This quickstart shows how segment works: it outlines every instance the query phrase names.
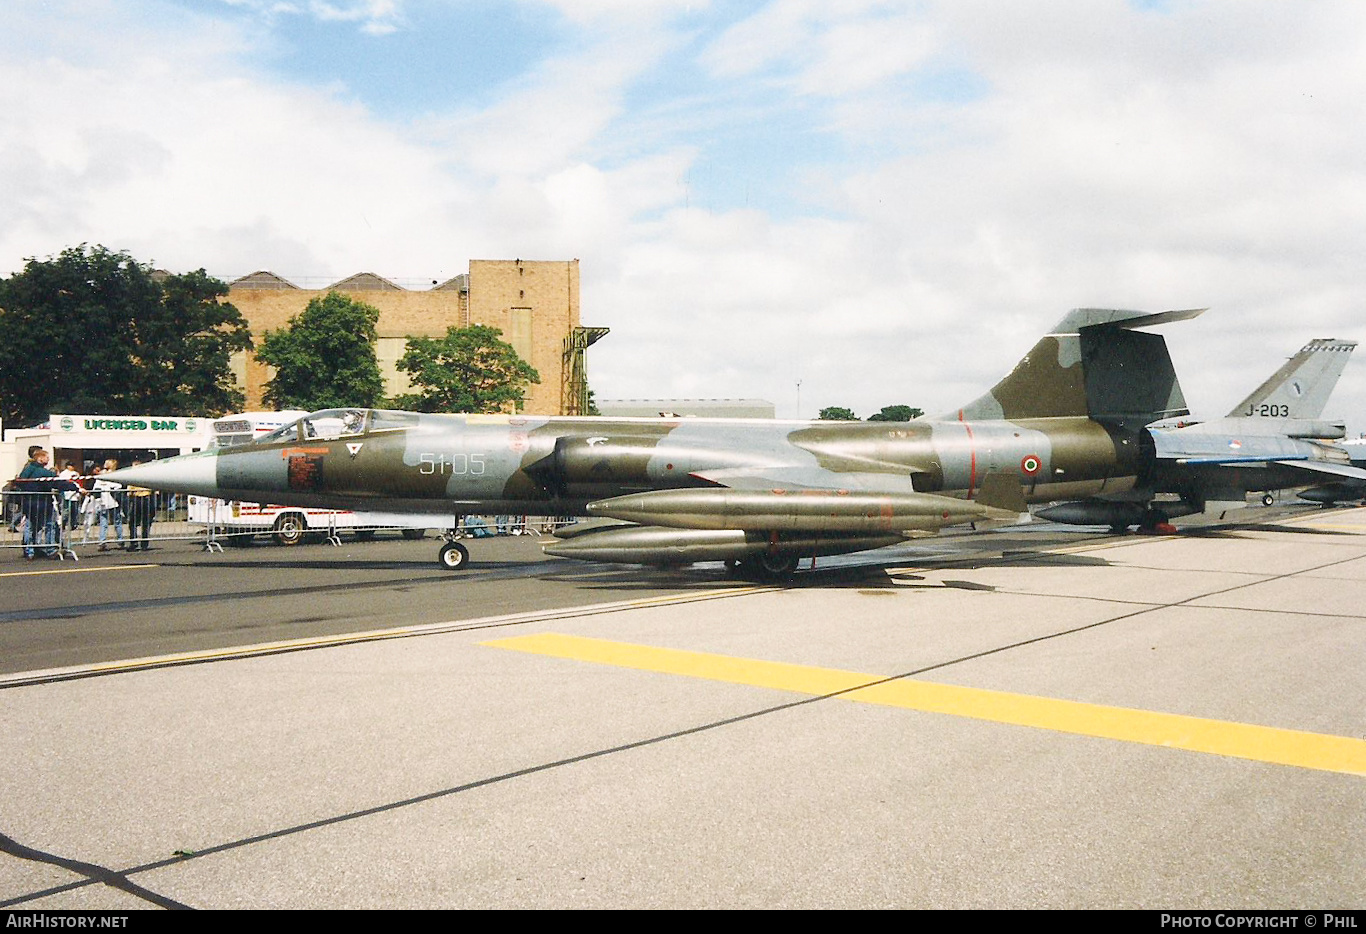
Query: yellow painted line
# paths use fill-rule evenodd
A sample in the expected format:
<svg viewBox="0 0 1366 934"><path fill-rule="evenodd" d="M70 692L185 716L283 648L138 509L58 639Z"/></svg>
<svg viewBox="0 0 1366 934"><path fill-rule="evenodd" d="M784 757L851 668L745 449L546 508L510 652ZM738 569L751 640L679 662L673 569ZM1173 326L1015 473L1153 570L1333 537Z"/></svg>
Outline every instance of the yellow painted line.
<svg viewBox="0 0 1366 934"><path fill-rule="evenodd" d="M40 576L46 575L116 571L151 568L160 566L155 564L136 564L132 565L107 566L84 568L76 567L72 568L0 573L0 578L11 577Z"/></svg>
<svg viewBox="0 0 1366 934"><path fill-rule="evenodd" d="M845 700L973 719L1346 774L1366 776L1366 742L1361 739L981 689L908 679L887 680L877 675L548 633L488 641L482 645L548 656L819 696L838 694Z"/></svg>

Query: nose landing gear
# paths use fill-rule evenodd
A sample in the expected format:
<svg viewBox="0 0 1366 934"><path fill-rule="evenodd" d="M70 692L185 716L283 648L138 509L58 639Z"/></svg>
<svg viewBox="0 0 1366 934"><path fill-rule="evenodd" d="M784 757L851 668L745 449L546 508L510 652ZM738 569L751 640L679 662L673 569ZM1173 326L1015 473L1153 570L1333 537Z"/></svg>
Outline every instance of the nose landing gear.
<svg viewBox="0 0 1366 934"><path fill-rule="evenodd" d="M469 554L467 549L457 541L449 539L441 546L438 555L438 562L445 569L454 571L463 569L469 563Z"/></svg>

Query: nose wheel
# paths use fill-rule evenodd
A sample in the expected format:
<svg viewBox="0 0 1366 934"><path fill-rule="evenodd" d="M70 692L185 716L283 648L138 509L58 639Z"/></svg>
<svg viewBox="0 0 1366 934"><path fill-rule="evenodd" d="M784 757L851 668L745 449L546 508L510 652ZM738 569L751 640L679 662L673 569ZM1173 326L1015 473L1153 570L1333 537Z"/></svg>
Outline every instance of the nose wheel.
<svg viewBox="0 0 1366 934"><path fill-rule="evenodd" d="M440 548L438 558L439 564L445 569L454 571L463 569L469 563L469 552L461 543L454 541L448 541Z"/></svg>

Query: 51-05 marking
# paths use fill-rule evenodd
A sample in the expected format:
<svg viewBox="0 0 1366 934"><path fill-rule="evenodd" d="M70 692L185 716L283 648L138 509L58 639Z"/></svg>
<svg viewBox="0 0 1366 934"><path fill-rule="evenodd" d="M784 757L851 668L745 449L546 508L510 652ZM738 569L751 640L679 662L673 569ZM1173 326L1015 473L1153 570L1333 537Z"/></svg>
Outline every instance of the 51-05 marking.
<svg viewBox="0 0 1366 934"><path fill-rule="evenodd" d="M439 474L480 476L485 473L484 455L459 453L449 455L442 453L421 453L419 459L420 463L419 467L420 473L426 475Z"/></svg>

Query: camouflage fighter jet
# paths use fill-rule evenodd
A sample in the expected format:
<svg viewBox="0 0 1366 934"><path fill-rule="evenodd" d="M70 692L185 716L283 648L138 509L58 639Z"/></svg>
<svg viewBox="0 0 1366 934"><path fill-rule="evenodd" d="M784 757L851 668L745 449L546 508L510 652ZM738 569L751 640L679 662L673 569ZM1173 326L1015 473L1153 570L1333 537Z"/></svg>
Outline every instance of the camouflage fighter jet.
<svg viewBox="0 0 1366 934"><path fill-rule="evenodd" d="M568 515L598 517L545 548L552 555L623 563L671 564L718 559L753 577L783 577L794 571L800 559L876 548L951 525L1017 518L1028 502L1048 502L1133 489L1144 469L1144 425L1188 412L1162 336L1133 329L1194 317L1204 309L1160 313L1080 308L1068 314L991 392L948 415L905 422L792 422L769 420L447 415L356 409L317 411L253 443L162 460L117 472L111 479L166 491L288 505L418 511L445 515L450 528L439 561L452 570L464 566L469 556L452 532L459 516L470 514Z"/></svg>
<svg viewBox="0 0 1366 934"><path fill-rule="evenodd" d="M1356 342L1319 338L1308 343L1221 420L1150 426L1143 438L1145 469L1133 489L1051 506L1036 512L1039 517L1059 522L1110 525L1116 532L1134 524L1150 529L1178 516L1244 507L1247 493L1303 486L1317 479L1333 478L1333 483L1307 491L1309 500L1344 493L1366 479L1366 471L1351 463L1348 454L1333 441L1345 437L1345 424L1319 418L1355 346Z"/></svg>

